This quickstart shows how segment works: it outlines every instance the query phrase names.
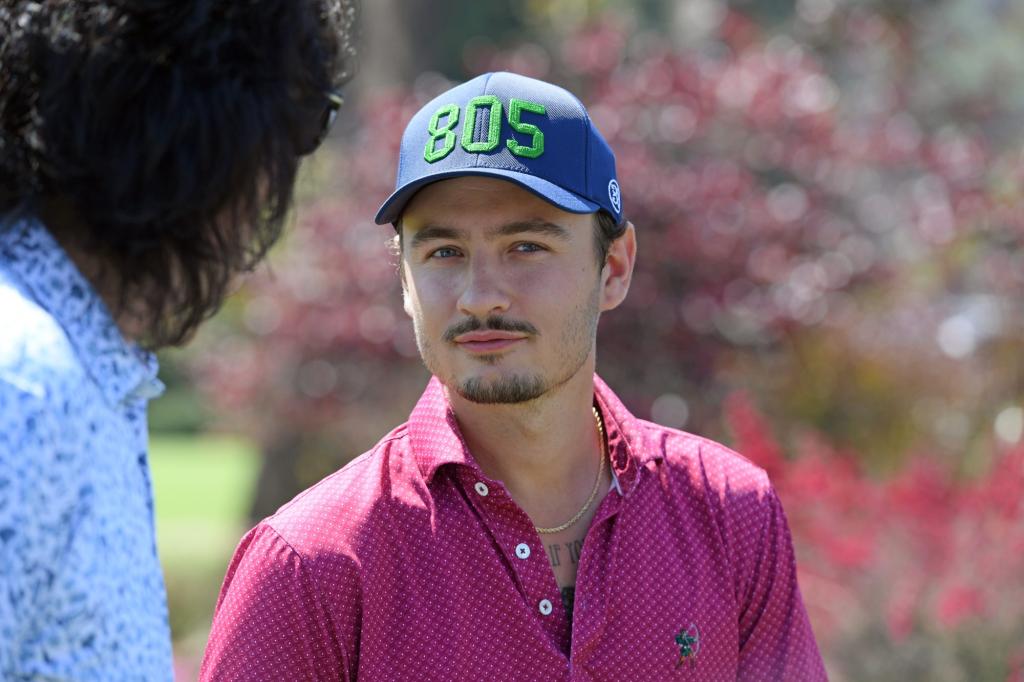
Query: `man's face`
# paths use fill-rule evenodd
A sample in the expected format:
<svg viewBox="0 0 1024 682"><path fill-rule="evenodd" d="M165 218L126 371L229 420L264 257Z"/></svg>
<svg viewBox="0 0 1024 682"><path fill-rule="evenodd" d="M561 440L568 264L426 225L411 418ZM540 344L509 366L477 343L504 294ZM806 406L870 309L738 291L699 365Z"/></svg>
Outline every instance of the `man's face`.
<svg viewBox="0 0 1024 682"><path fill-rule="evenodd" d="M595 260L593 215L566 213L509 181L469 176L435 182L418 192L405 209L401 223L403 246L401 262L406 308L414 322L418 346L425 365L443 383L467 400L480 403L510 403L530 401L567 382L581 371L592 372L596 328L602 304L602 275Z"/></svg>

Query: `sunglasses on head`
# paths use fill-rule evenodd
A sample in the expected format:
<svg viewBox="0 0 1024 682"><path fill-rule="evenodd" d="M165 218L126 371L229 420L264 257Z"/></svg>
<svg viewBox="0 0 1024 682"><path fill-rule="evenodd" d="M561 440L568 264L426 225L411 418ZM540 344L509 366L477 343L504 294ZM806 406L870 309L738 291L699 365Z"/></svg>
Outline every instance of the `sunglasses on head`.
<svg viewBox="0 0 1024 682"><path fill-rule="evenodd" d="M306 145L302 145L297 151L298 156L309 155L319 147L327 136L337 117L340 108L344 101L342 95L337 90L331 90L324 93L325 102L318 123L316 135Z"/></svg>

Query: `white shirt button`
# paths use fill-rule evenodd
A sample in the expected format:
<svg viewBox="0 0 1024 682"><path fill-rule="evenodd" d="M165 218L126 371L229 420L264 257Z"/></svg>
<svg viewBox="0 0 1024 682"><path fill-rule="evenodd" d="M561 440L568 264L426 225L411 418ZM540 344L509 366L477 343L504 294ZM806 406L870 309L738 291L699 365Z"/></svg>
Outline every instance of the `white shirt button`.
<svg viewBox="0 0 1024 682"><path fill-rule="evenodd" d="M521 543L516 546L515 551L517 557L524 560L529 558L531 554L530 547L525 543Z"/></svg>
<svg viewBox="0 0 1024 682"><path fill-rule="evenodd" d="M552 610L552 602L547 599L542 599L538 605L539 611L541 614L546 616L551 614Z"/></svg>
<svg viewBox="0 0 1024 682"><path fill-rule="evenodd" d="M475 490L480 496L485 497L489 494L489 489L487 485L481 481L479 481L474 485Z"/></svg>

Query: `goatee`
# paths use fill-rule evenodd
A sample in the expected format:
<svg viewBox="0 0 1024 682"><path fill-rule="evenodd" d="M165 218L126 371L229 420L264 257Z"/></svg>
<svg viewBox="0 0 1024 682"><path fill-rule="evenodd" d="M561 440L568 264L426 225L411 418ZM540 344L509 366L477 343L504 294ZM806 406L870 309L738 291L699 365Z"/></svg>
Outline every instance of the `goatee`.
<svg viewBox="0 0 1024 682"><path fill-rule="evenodd" d="M470 378L457 386L457 393L466 400L481 404L508 404L529 402L538 398L546 392L547 388L538 376L511 376L492 381L486 381L477 377Z"/></svg>

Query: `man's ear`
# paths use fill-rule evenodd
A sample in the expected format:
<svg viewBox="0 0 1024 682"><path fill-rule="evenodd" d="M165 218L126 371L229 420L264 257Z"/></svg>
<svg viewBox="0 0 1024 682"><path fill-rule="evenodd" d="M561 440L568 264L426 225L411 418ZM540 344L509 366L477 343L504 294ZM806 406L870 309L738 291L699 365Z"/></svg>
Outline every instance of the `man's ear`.
<svg viewBox="0 0 1024 682"><path fill-rule="evenodd" d="M402 290L403 309L410 318L413 318L413 309L408 286L406 268L404 259L400 255L398 263L398 267Z"/></svg>
<svg viewBox="0 0 1024 682"><path fill-rule="evenodd" d="M636 258L636 241L635 228L631 222L627 222L626 229L621 236L611 242L606 260L602 270L601 310L605 311L613 309L620 305L628 293Z"/></svg>
<svg viewBox="0 0 1024 682"><path fill-rule="evenodd" d="M398 222L395 226L396 234L388 241L388 249L394 258L402 289L403 308L407 315L411 318L413 317L412 306L409 294L403 244L401 222Z"/></svg>

